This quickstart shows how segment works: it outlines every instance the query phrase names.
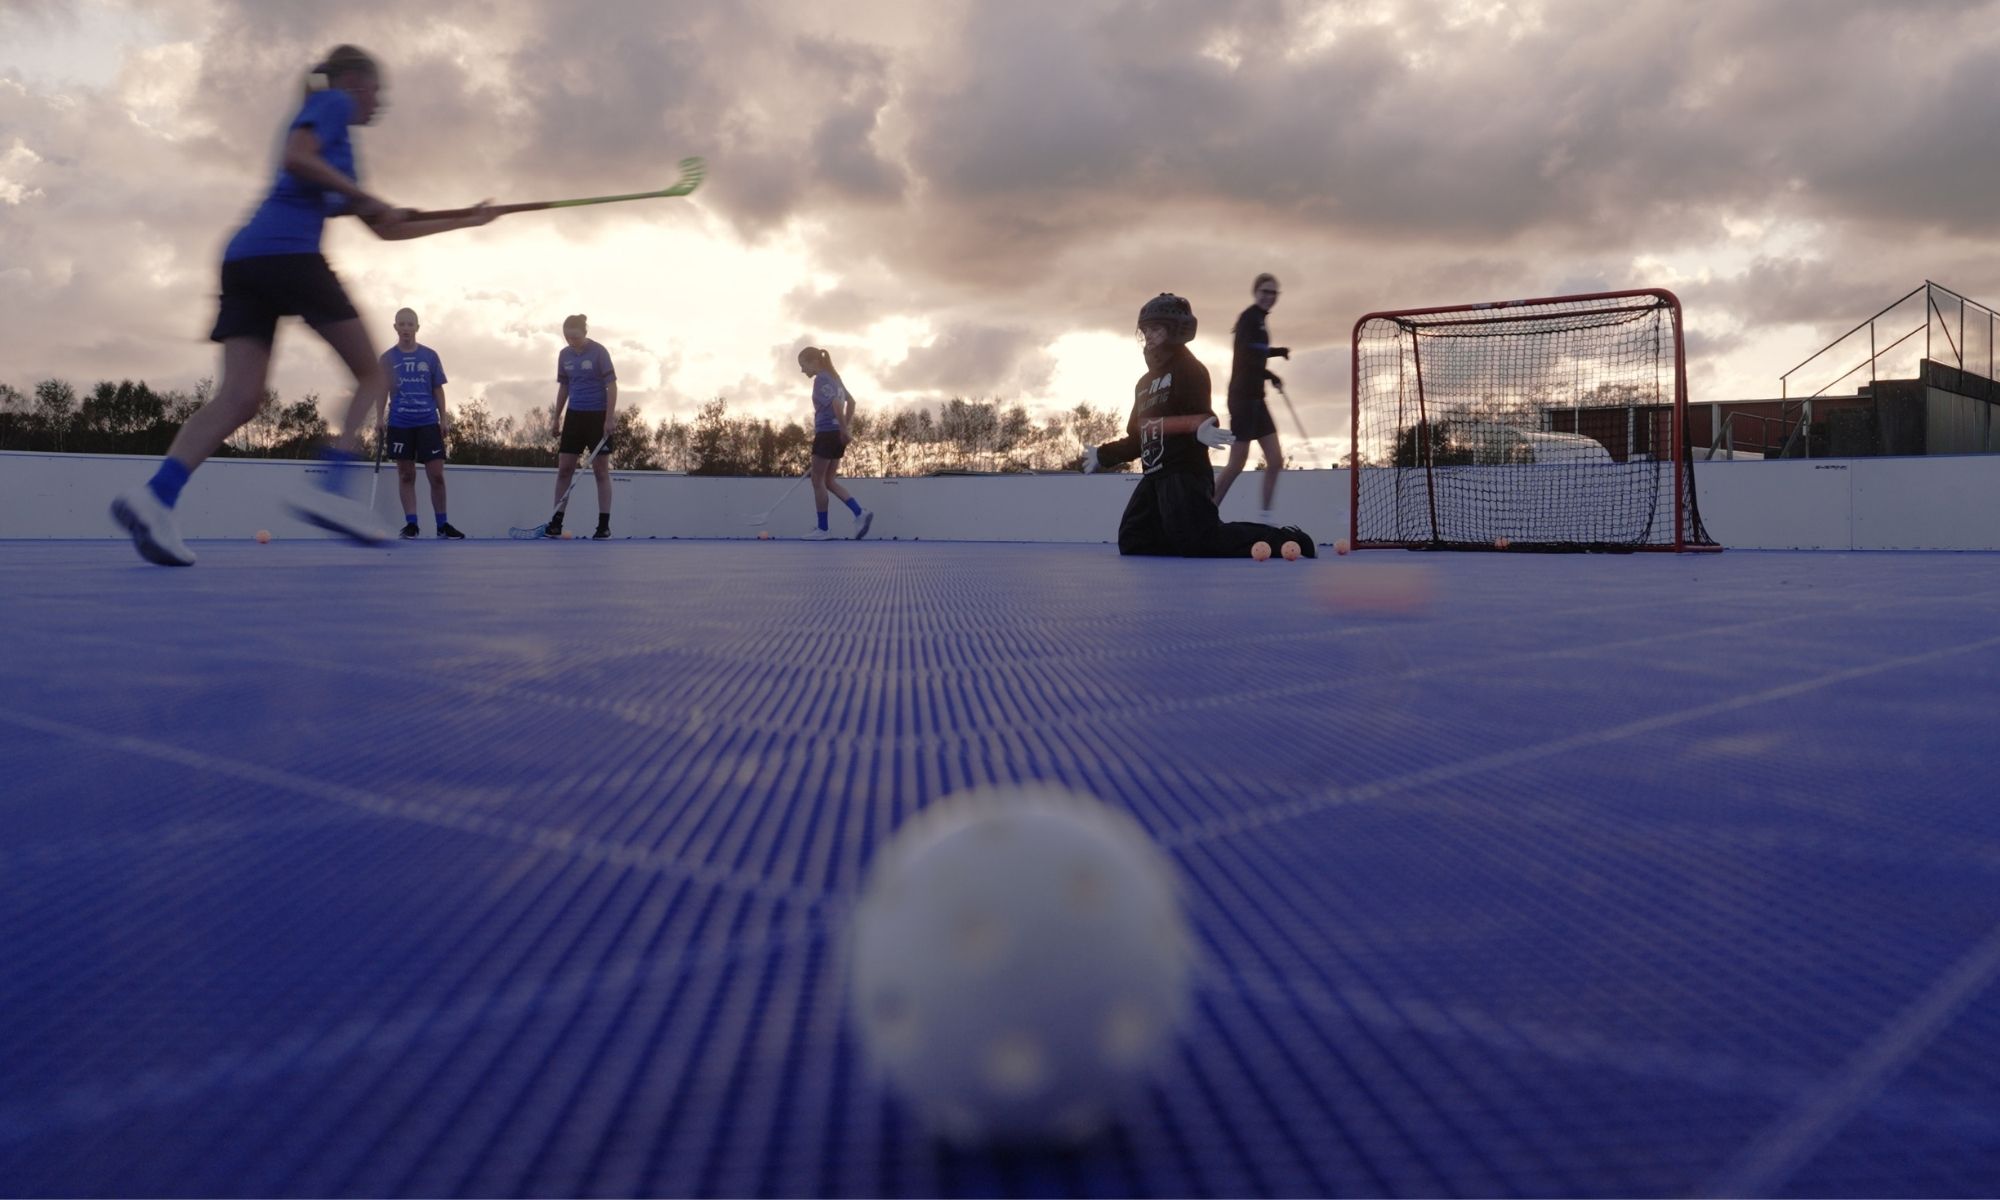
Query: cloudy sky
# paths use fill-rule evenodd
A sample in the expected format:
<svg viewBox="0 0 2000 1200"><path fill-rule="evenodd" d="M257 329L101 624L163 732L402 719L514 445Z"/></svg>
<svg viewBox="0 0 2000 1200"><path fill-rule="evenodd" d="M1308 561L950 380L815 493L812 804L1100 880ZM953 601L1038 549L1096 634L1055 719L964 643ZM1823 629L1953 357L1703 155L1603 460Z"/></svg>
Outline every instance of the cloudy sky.
<svg viewBox="0 0 2000 1200"><path fill-rule="evenodd" d="M143 0L0 0L0 383L132 377L182 387L218 367L207 333L220 246L262 193L304 69L336 41L361 43L386 63L390 110L357 136L366 184L389 201L422 208L664 187L681 155L705 155L711 180L694 199L522 216L421 242L380 243L351 220L332 224L326 250L385 345L396 306L417 308L457 387L509 413L549 402L562 316L584 311L619 363L623 396L655 420L724 395L736 409L783 417L808 407L791 354L808 341L830 346L861 401L883 409L959 395L1126 409L1140 364L1131 333L1139 303L1163 289L1190 296L1203 323L1197 350L1224 377L1229 326L1260 269L1284 280L1273 335L1297 349L1286 378L1309 429L1330 433L1345 423L1350 328L1365 310L1636 286L1671 286L1687 304L1694 400L1775 395L1778 373L1926 278L2000 303L2000 4L1925 0L1402 0L1337 4L1282 0L476 0ZM333 358L302 329L282 337L275 384L287 395L344 390Z"/></svg>

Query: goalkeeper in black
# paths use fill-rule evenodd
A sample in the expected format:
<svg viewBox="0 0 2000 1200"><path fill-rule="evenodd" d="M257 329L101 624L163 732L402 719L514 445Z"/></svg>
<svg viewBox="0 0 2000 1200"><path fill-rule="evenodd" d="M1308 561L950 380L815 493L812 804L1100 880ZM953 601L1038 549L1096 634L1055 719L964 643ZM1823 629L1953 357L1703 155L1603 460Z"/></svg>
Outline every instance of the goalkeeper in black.
<svg viewBox="0 0 2000 1200"><path fill-rule="evenodd" d="M1316 557L1312 538L1299 528L1245 522L1223 523L1212 496L1214 479L1209 448L1230 445L1234 437L1220 428L1213 413L1210 374L1188 348L1198 326L1190 305L1184 298L1164 293L1143 305L1137 322L1148 370L1137 383L1126 436L1087 451L1082 469L1087 473L1139 459L1144 473L1121 519L1118 537L1120 554L1196 557L1250 557L1252 545L1262 540L1275 550L1286 540L1297 541L1303 554Z"/></svg>

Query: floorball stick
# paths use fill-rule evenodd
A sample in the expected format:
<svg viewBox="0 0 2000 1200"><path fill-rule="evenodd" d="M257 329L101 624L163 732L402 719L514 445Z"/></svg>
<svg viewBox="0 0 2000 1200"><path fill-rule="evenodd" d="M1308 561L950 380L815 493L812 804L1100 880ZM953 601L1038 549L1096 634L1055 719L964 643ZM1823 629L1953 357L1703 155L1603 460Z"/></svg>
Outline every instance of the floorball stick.
<svg viewBox="0 0 2000 1200"><path fill-rule="evenodd" d="M1276 387L1292 418L1295 427L1316 469L1321 465L1313 448L1311 439L1304 428L1290 399L1282 384Z"/></svg>
<svg viewBox="0 0 2000 1200"><path fill-rule="evenodd" d="M776 503L769 508L751 518L748 523L753 526L764 526L770 518L790 497L800 483L810 476L810 469L808 472L794 479Z"/></svg>
<svg viewBox="0 0 2000 1200"><path fill-rule="evenodd" d="M597 445L579 461L574 471L571 483L556 503L555 510L560 512L565 510L568 499L587 472L589 467L608 442L610 435L608 431ZM549 523L545 521L535 527L510 527L510 537L519 540L526 540L540 538L546 535Z"/></svg>
<svg viewBox="0 0 2000 1200"><path fill-rule="evenodd" d="M655 191L559 200L528 202L489 206L486 211L499 215L554 209L686 196L695 191L705 179L705 161L698 156L682 159L679 165L680 176L671 187ZM469 207L454 209L414 211L406 216L408 220L456 219L477 214L481 209Z"/></svg>

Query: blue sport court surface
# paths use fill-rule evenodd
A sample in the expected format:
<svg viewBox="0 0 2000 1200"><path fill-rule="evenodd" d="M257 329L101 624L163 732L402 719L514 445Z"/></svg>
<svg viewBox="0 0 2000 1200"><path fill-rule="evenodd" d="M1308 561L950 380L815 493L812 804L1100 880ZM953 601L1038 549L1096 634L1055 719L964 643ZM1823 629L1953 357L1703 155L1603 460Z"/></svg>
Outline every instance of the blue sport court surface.
<svg viewBox="0 0 2000 1200"><path fill-rule="evenodd" d="M9 1194L308 1195L1992 1195L2000 1180L2000 556L1935 554L1359 555L1293 564L1120 559L1110 546L655 541L431 544L371 550L314 542L203 544L194 570L147 567L121 542L0 546L0 768L0 1190ZM909 815L955 790L1023 779L1051 780L1133 814L1179 866L1202 957L1192 1021L1160 1078L1104 1137L1071 1151L952 1148L930 1139L866 1068L843 1005L842 932L870 856Z"/></svg>

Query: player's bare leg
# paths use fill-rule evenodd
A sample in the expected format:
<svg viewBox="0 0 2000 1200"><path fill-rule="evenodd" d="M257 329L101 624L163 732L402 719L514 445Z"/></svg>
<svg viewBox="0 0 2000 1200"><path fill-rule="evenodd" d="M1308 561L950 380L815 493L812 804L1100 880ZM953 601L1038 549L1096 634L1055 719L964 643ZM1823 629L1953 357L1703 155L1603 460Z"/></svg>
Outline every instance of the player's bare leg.
<svg viewBox="0 0 2000 1200"><path fill-rule="evenodd" d="M1284 470L1285 462L1279 436L1274 432L1256 440L1263 454L1264 466L1262 485L1262 512L1268 516L1272 509L1280 471ZM1240 442L1231 448L1232 462L1237 449L1243 446Z"/></svg>
<svg viewBox="0 0 2000 1200"><path fill-rule="evenodd" d="M1215 479L1213 501L1219 509L1232 485L1247 465L1250 443L1240 439L1229 447L1227 462Z"/></svg>
<svg viewBox="0 0 2000 1200"><path fill-rule="evenodd" d="M224 344L222 378L215 395L180 428L171 444L167 455L191 470L211 456L236 430L254 418L263 401L272 345L254 337L229 338Z"/></svg>
<svg viewBox="0 0 2000 1200"><path fill-rule="evenodd" d="M598 504L598 526L592 537L601 540L609 537L609 521L612 505L613 491L611 473L610 450L604 450L595 455L591 464L595 482Z"/></svg>

